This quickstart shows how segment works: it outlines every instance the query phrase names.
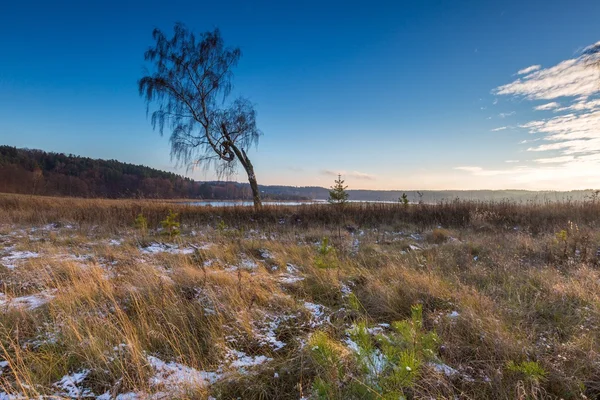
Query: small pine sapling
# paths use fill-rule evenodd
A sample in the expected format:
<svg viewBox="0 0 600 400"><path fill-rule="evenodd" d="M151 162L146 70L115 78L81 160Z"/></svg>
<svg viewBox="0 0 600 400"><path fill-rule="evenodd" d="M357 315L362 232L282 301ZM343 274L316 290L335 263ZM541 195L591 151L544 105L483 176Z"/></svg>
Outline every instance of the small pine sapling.
<svg viewBox="0 0 600 400"><path fill-rule="evenodd" d="M165 234L168 234L170 238L180 235L180 224L177 220L178 216L178 213L175 213L171 210L169 210L169 213L165 219L165 220L161 221L161 225L165 231Z"/></svg>
<svg viewBox="0 0 600 400"><path fill-rule="evenodd" d="M142 234L146 234L148 227L148 222L146 218L144 217L142 213L141 213L139 214L138 214L134 221L134 224L135 228L139 230Z"/></svg>
<svg viewBox="0 0 600 400"><path fill-rule="evenodd" d="M328 201L330 204L343 205L348 202L349 195L346 191L348 186L344 186L345 181L341 179L341 175L338 175L338 179L335 181L335 185L331 187L329 193L329 197Z"/></svg>
<svg viewBox="0 0 600 400"><path fill-rule="evenodd" d="M409 203L408 197L406 193L403 193L399 200L400 203L405 207L406 207L410 204Z"/></svg>

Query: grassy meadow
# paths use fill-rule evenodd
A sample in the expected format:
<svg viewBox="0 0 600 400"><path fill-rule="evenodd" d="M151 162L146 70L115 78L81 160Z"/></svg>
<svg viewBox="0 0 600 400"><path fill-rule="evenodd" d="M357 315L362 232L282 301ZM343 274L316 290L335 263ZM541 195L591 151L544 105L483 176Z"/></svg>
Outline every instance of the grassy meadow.
<svg viewBox="0 0 600 400"><path fill-rule="evenodd" d="M557 203L486 203L454 201L437 204L349 204L345 205L269 206L257 211L249 207L200 207L159 201L72 199L0 194L0 399L54 398L143 399L591 399L600 398L600 199Z"/></svg>

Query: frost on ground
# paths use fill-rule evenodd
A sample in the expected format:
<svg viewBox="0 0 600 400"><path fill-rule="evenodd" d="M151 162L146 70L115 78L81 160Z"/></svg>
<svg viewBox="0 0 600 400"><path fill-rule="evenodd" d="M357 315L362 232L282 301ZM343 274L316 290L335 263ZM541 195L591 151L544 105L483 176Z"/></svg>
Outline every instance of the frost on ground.
<svg viewBox="0 0 600 400"><path fill-rule="evenodd" d="M288 263L286 266L286 269L287 273L283 273L279 275L278 279L280 283L287 284L291 284L304 280L304 277L299 276L299 271L297 267L292 264Z"/></svg>
<svg viewBox="0 0 600 400"><path fill-rule="evenodd" d="M264 318L264 326L255 327L254 332L255 339L257 339L260 345L269 347L276 351L287 345L287 344L277 339L276 329L278 329L282 322L286 321L293 317L288 315L281 316L277 316L266 314Z"/></svg>
<svg viewBox="0 0 600 400"><path fill-rule="evenodd" d="M163 243L153 243L145 247L140 248L140 251L145 254L156 254L160 253L179 254L192 254L196 251L196 247L188 247L180 248L176 245Z"/></svg>
<svg viewBox="0 0 600 400"><path fill-rule="evenodd" d="M230 350L227 356L230 360L230 366L239 370L239 372L244 372L248 368L260 365L264 363L272 360L272 359L263 355L254 356L250 356L243 352L235 350Z"/></svg>
<svg viewBox="0 0 600 400"><path fill-rule="evenodd" d="M304 301L304 307L311 313L311 317L310 326L314 328L322 324L326 321L325 307L322 305Z"/></svg>
<svg viewBox="0 0 600 400"><path fill-rule="evenodd" d="M218 373L201 371L175 362L165 362L154 356L147 356L148 363L155 369L155 375L150 380L151 386L168 389L170 393L176 393L180 391L185 391L185 389L204 387L221 379L222 375Z"/></svg>
<svg viewBox="0 0 600 400"><path fill-rule="evenodd" d="M45 291L37 294L30 295L18 297L8 298L4 293L0 293L0 307L22 308L30 310L33 310L49 302L54 296L54 291Z"/></svg>
<svg viewBox="0 0 600 400"><path fill-rule="evenodd" d="M436 372L441 373L449 377L459 374L457 370L443 363L441 363L429 362L428 365L433 368Z"/></svg>
<svg viewBox="0 0 600 400"><path fill-rule="evenodd" d="M242 253L239 263L236 265L232 265L226 268L225 267L225 271L231 272L241 270L245 270L250 271L254 270L258 268L258 264L247 256L243 254Z"/></svg>
<svg viewBox="0 0 600 400"><path fill-rule="evenodd" d="M93 393L88 389L82 389L80 386L81 384L91 371L86 369L79 372L64 376L59 382L55 383L55 386L61 390L57 395L65 396L71 398L94 397Z"/></svg>
<svg viewBox="0 0 600 400"><path fill-rule="evenodd" d="M40 257L38 253L29 251L12 251L9 255L5 256L0 259L0 263L6 267L10 269L16 268L17 264L14 263L23 260Z"/></svg>

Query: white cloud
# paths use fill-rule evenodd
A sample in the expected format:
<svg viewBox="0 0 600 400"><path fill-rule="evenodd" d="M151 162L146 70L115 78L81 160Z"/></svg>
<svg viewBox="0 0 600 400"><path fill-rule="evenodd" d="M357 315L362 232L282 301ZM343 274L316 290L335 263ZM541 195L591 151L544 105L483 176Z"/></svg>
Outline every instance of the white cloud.
<svg viewBox="0 0 600 400"><path fill-rule="evenodd" d="M561 163L568 162L574 160L574 156L558 156L560 157L542 158L533 160L538 163L546 164L555 163Z"/></svg>
<svg viewBox="0 0 600 400"><path fill-rule="evenodd" d="M473 166L460 166L453 169L458 170L464 171L471 172L475 173L480 171L483 170L481 167Z"/></svg>
<svg viewBox="0 0 600 400"><path fill-rule="evenodd" d="M600 110L580 113L571 113L554 117L549 119L532 121L520 126L524 128L528 129L530 133L541 133L545 135L544 140L551 141L563 141L585 139L600 139Z"/></svg>
<svg viewBox="0 0 600 400"><path fill-rule="evenodd" d="M518 75L528 74L528 73L536 71L540 69L541 67L541 65L532 65L532 66L522 69L517 72Z"/></svg>
<svg viewBox="0 0 600 400"><path fill-rule="evenodd" d="M499 117L503 118L514 115L515 113L515 111L512 111L510 112L505 113L501 113L500 112Z"/></svg>
<svg viewBox="0 0 600 400"><path fill-rule="evenodd" d="M375 175L357 171L350 171L348 172L343 170L339 171L335 171L326 169L324 169L319 172L323 175L331 176L336 177L339 175L341 175L343 179L350 178L361 180L377 180Z"/></svg>
<svg viewBox="0 0 600 400"><path fill-rule="evenodd" d="M578 159L563 163L556 163L544 164L532 167L528 166L515 167L497 170L489 170L478 167L469 171L473 177L484 177L495 176L494 181L504 187L521 188L526 188L532 190L564 190L587 189L600 187L600 177L595 167L600 160L590 157L586 159Z"/></svg>
<svg viewBox="0 0 600 400"><path fill-rule="evenodd" d="M456 167L453 169L468 172L474 175L481 176L492 176L509 174L513 173L513 170L488 170L481 167L475 166L464 166L460 167ZM519 166L515 168L520 168Z"/></svg>
<svg viewBox="0 0 600 400"><path fill-rule="evenodd" d="M505 160L505 163L518 163L521 161L517 160Z"/></svg>
<svg viewBox="0 0 600 400"><path fill-rule="evenodd" d="M496 128L490 130L493 132L495 132L505 130L509 127L505 126L501 126L503 127L500 127Z"/></svg>
<svg viewBox="0 0 600 400"><path fill-rule="evenodd" d="M590 61L600 61L600 55L583 54L578 57L565 60L547 68L532 66L519 71L519 78L492 91L495 96L504 95L519 99L547 101L532 108L538 111L552 110L554 116L521 122L519 127L536 137L523 140L519 144L536 143L525 150L544 155L528 163L521 163L518 167L496 170L481 169L466 171L477 176L503 175L502 180L514 183L515 187L531 184L531 188L542 187L560 189L587 188L600 186L600 135L600 68L590 67ZM600 42L595 45L600 46Z"/></svg>
<svg viewBox="0 0 600 400"><path fill-rule="evenodd" d="M575 59L570 59L563 61L552 67L538 70L530 74L520 78L508 84L499 87L493 90L493 95L510 95L523 96L531 100L538 99L543 99L548 100L565 97L589 96L599 91L600 70L596 68L590 68L586 63L582 57Z"/></svg>
<svg viewBox="0 0 600 400"><path fill-rule="evenodd" d="M568 111L578 111L593 110L600 109L600 99L590 100L586 97L587 98L579 99L574 103L567 107L562 107L555 110L555 112Z"/></svg>
<svg viewBox="0 0 600 400"><path fill-rule="evenodd" d="M534 107L534 110L541 111L554 109L560 107L560 104L557 102L552 102L544 104Z"/></svg>
<svg viewBox="0 0 600 400"><path fill-rule="evenodd" d="M377 176L370 174L356 171L352 171L347 174L348 177L356 179L365 180L375 180Z"/></svg>

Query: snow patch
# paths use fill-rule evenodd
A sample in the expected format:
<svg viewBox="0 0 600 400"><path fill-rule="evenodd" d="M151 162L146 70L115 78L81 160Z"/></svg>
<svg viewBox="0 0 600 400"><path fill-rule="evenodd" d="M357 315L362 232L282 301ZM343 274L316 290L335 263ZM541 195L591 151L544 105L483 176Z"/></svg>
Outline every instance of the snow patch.
<svg viewBox="0 0 600 400"><path fill-rule="evenodd" d="M305 301L304 306L311 314L311 319L310 326L314 328L324 323L326 319L325 306Z"/></svg>
<svg viewBox="0 0 600 400"><path fill-rule="evenodd" d="M39 257L39 253L28 251L13 251L7 256L5 256L0 259L2 264L4 264L8 269L13 269L17 266L13 263L16 261Z"/></svg>
<svg viewBox="0 0 600 400"><path fill-rule="evenodd" d="M91 371L87 369L82 370L82 371L68 375L63 376L61 380L53 385L62 390L59 395L77 399L84 397L92 397L95 395L88 389L84 389L80 388L80 385L90 372Z"/></svg>
<svg viewBox="0 0 600 400"><path fill-rule="evenodd" d="M192 246L188 247L180 248L176 245L163 243L153 243L148 246L140 248L140 251L145 254L157 254L161 253L178 254L183 254L185 255L192 254L198 249L203 249L207 248L206 246L198 247L194 247Z"/></svg>
<svg viewBox="0 0 600 400"><path fill-rule="evenodd" d="M199 387L203 387L213 383L220 379L222 375L216 372L208 372L202 371L174 362L165 362L154 356L148 356L147 361L155 371L155 375L151 377L149 382L151 386L157 386L166 388L172 393L179 393L183 391L187 388Z"/></svg>
<svg viewBox="0 0 600 400"><path fill-rule="evenodd" d="M230 366L242 370L239 372L244 372L246 368L250 368L264 363L272 360L272 358L267 357L263 355L254 356L250 356L243 352L235 350L230 350L227 356L234 360L230 362Z"/></svg>
<svg viewBox="0 0 600 400"><path fill-rule="evenodd" d="M443 363L429 362L428 365L433 368L436 372L443 374L449 377L456 375L458 372L457 370Z"/></svg>
<svg viewBox="0 0 600 400"><path fill-rule="evenodd" d="M49 302L54 296L55 290L49 291L44 291L37 294L11 298L9 298L4 294L0 292L0 307L9 307L25 309L29 310L33 310Z"/></svg>

